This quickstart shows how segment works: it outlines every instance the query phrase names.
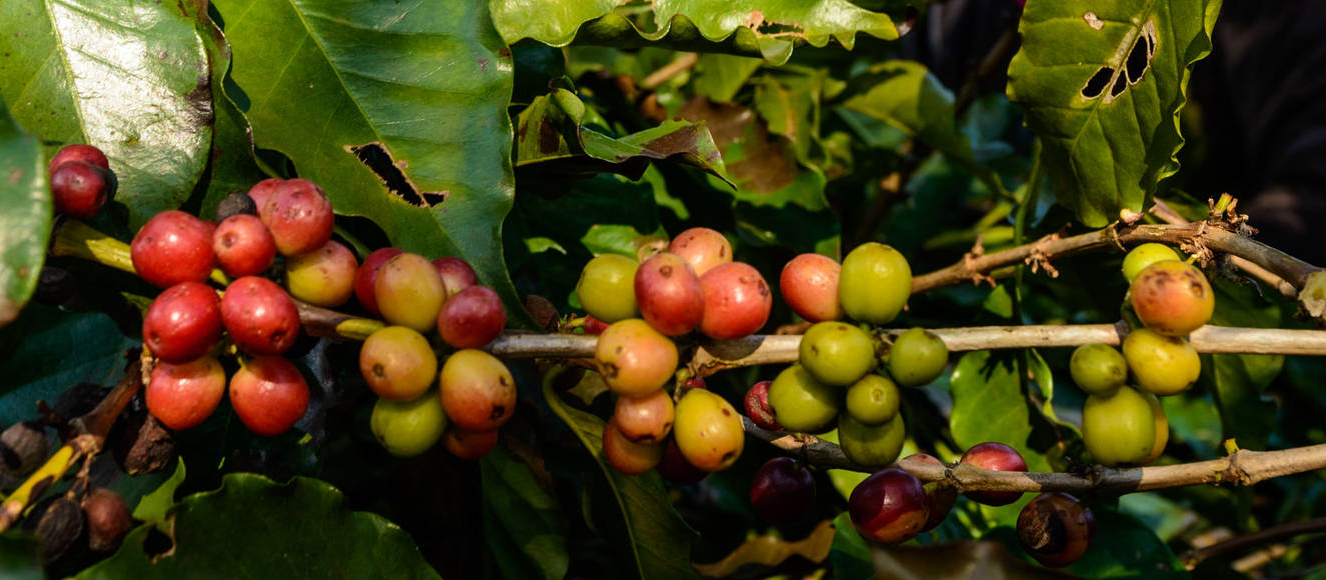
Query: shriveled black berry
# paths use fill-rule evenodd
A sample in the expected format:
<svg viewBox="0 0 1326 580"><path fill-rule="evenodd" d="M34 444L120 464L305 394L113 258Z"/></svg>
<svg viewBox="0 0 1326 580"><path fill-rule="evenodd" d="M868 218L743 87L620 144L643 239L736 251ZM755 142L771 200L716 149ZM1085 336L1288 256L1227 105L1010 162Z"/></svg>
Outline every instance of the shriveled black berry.
<svg viewBox="0 0 1326 580"><path fill-rule="evenodd" d="M49 449L47 437L41 426L34 422L22 422L11 425L0 434L0 474L15 477L22 477L34 471L46 459Z"/></svg>
<svg viewBox="0 0 1326 580"><path fill-rule="evenodd" d="M229 217L240 214L257 215L257 208L253 199L244 191L236 190L227 195L217 206L217 210L216 223L220 223Z"/></svg>

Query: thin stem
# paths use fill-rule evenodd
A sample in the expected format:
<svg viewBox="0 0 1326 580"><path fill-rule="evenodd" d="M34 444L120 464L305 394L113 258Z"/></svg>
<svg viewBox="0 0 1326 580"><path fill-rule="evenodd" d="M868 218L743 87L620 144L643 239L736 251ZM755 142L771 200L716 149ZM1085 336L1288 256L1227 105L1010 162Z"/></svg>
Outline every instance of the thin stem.
<svg viewBox="0 0 1326 580"><path fill-rule="evenodd" d="M1192 570L1201 562L1228 552L1240 550L1254 546L1261 543L1304 534L1326 532L1326 516L1312 519L1288 523L1261 530L1257 532L1233 538L1190 551L1181 558L1186 568Z"/></svg>

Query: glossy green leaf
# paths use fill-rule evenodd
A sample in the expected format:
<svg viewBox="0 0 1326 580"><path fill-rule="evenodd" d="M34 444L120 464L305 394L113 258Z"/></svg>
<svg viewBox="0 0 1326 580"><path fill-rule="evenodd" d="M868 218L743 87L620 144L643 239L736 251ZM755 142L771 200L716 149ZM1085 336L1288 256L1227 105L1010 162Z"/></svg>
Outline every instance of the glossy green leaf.
<svg viewBox="0 0 1326 580"><path fill-rule="evenodd" d="M695 167L724 179L724 162L704 124L675 120L666 121L655 127L623 137L613 137L585 125L587 112L585 105L573 92L559 88L537 99L518 116L516 166L522 168L557 162L563 170L582 171L603 171L619 173L635 180L640 179L650 161L668 160Z"/></svg>
<svg viewBox="0 0 1326 580"><path fill-rule="evenodd" d="M862 9L846 0L740 0L733 2L712 2L705 0L656 0L646 5L620 6L612 0L491 0L492 12L497 28L510 44L527 37L559 47L573 42L631 48L652 44L693 51L718 52L760 57L780 65L786 62L795 46L807 44L821 48L832 40L851 50L858 32L888 40L899 38L898 29L887 15Z"/></svg>
<svg viewBox="0 0 1326 580"><path fill-rule="evenodd" d="M1217 354L1202 356L1202 370L1199 384L1211 392L1219 410L1224 439L1235 438L1240 446L1252 449L1264 449L1276 426L1277 404L1262 393L1279 373L1284 363L1284 357L1277 355L1245 355ZM1221 326L1275 328L1280 325L1280 306L1259 296L1250 285L1239 285L1223 280L1215 280L1212 285L1217 306L1210 323Z"/></svg>
<svg viewBox="0 0 1326 580"><path fill-rule="evenodd" d="M0 328L5 327L17 317L35 290L44 261L52 224L52 204L40 145L34 137L17 124L5 106L4 100L0 100Z"/></svg>
<svg viewBox="0 0 1326 580"><path fill-rule="evenodd" d="M12 113L26 127L46 141L95 144L106 153L120 183L115 199L129 208L131 226L136 228L157 212L175 208L186 199L203 171L212 132L212 108L207 53L181 3L145 3L126 0L14 0L0 3L0 97L9 103Z"/></svg>
<svg viewBox="0 0 1326 580"><path fill-rule="evenodd" d="M341 491L322 481L300 477L281 485L257 474L233 474L225 477L221 489L184 498L173 510L173 551L154 557L143 552L143 541L151 526L141 526L130 533L114 556L78 574L78 579L107 579L273 578L310 579L405 578L436 579L438 574L424 561L412 538L396 525L375 514L352 511Z"/></svg>
<svg viewBox="0 0 1326 580"><path fill-rule="evenodd" d="M171 507L175 505L175 493L186 477L186 469L182 456L177 461L177 466L172 475L155 490L143 496L133 510L133 518L140 521L156 526L164 532L169 530L167 515Z"/></svg>
<svg viewBox="0 0 1326 580"><path fill-rule="evenodd" d="M16 322L0 331L0 408L0 424L8 425L14 422L35 418L38 400L54 401L59 394L74 384L87 382L103 385L112 385L122 376L126 365L125 351L139 345L137 340L124 337L108 315L94 312L71 314L39 303L28 307Z"/></svg>
<svg viewBox="0 0 1326 580"><path fill-rule="evenodd" d="M512 90L511 54L492 27L485 2L416 3L222 0L215 2L234 56L231 76L238 89L226 91L247 114L256 146L280 151L293 160L300 175L323 185L338 213L367 217L386 229L393 245L431 257L450 255L468 260L483 283L495 288L518 323L531 324L507 275L500 238L500 224L513 203L513 179L510 161L511 127L506 109Z"/></svg>
<svg viewBox="0 0 1326 580"><path fill-rule="evenodd" d="M594 459L603 475L604 492L610 494L616 509L612 514L596 513L599 530L630 563L634 576L643 580L658 578L676 579L695 578L690 559L691 543L697 536L673 509L662 480L656 471L637 476L623 475L608 465L603 455L602 436L604 422L592 414L573 408L560 399L549 380L545 379L544 398L552 409L571 429Z"/></svg>
<svg viewBox="0 0 1326 580"><path fill-rule="evenodd" d="M716 102L731 102L749 78L763 63L762 59L722 54L707 53L700 55L695 66L695 75L692 86L696 93Z"/></svg>
<svg viewBox="0 0 1326 580"><path fill-rule="evenodd" d="M494 559L505 578L560 580L566 575L569 559L566 543L567 521L558 503L540 483L528 467L511 456L503 446L498 446L480 461L483 484L483 497L485 518L484 535L494 552Z"/></svg>
<svg viewBox="0 0 1326 580"><path fill-rule="evenodd" d="M1027 3L1019 27L1023 45L1008 67L1008 97L1026 110L1026 123L1044 143L1044 164L1052 176L1059 202L1071 209L1084 224L1097 228L1117 219L1121 210L1141 211L1149 203L1160 181L1179 170L1175 155L1184 142L1179 130L1179 114L1185 103L1191 66L1210 52L1212 32L1221 0L1181 0L1173 2L1126 0L1105 5L1083 1L1032 0Z"/></svg>

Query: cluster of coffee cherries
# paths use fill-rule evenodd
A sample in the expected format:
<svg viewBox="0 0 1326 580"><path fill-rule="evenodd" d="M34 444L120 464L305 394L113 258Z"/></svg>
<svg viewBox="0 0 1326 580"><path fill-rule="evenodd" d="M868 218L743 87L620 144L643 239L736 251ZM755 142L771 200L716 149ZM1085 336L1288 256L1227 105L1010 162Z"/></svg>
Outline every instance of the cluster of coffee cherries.
<svg viewBox="0 0 1326 580"><path fill-rule="evenodd" d="M92 145L76 144L61 148L48 163L48 180L55 210L69 217L77 219L88 219L100 212L114 196L118 183L116 176L110 169L108 159L100 149Z"/></svg>
<svg viewBox="0 0 1326 580"><path fill-rule="evenodd" d="M688 481L727 467L737 460L744 446L744 433L738 412L722 397L703 388L703 380L690 380L678 390L676 403L666 389L678 367L678 350L673 338L697 331L713 339L736 339L755 333L765 324L772 308L772 294L762 275L749 264L733 261L731 246L721 233L708 228L692 228L675 236L666 249L640 262L624 255L605 254L588 261L576 286L578 300L589 315L584 331L598 336L595 352L595 369L617 398L612 416L606 422L603 434L604 455L611 466L625 474L641 474L657 467L666 475L670 473Z"/></svg>
<svg viewBox="0 0 1326 580"><path fill-rule="evenodd" d="M1142 327L1133 330L1123 339L1122 352L1106 344L1089 344L1078 347L1071 356L1070 369L1073 380L1088 396L1083 412L1083 440L1096 463L1111 466L1125 464L1141 465L1151 462L1162 454L1168 441L1168 421L1158 397L1178 394L1189 388L1200 374L1200 358L1186 336L1208 322L1214 310L1214 294L1204 274L1197 268L1186 262L1169 246L1148 242L1135 248L1124 258L1123 273L1131 283L1127 301Z"/></svg>

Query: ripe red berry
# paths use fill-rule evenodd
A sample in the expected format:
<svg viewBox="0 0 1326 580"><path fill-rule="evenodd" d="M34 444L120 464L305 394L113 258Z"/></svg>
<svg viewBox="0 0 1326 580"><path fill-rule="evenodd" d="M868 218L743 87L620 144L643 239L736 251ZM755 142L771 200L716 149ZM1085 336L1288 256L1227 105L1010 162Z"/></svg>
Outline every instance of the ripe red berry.
<svg viewBox="0 0 1326 580"><path fill-rule="evenodd" d="M823 255L806 253L799 255L785 265L780 275L779 284L782 296L792 310L807 321L817 322L841 319L845 315L839 302L838 280L841 267L836 261Z"/></svg>
<svg viewBox="0 0 1326 580"><path fill-rule="evenodd" d="M381 314L378 306L374 289L374 283L381 266L392 258L404 252L397 248L381 248L371 252L356 271L354 282L354 291L357 299L363 307L376 316Z"/></svg>
<svg viewBox="0 0 1326 580"><path fill-rule="evenodd" d="M76 144L62 147L48 163L48 174L52 173L61 165L71 162L85 162L109 171L109 163L104 153L95 146L83 144Z"/></svg>
<svg viewBox="0 0 1326 580"><path fill-rule="evenodd" d="M279 178L267 178L254 185L246 194L253 200L256 209L260 210L265 205L272 195L286 180Z"/></svg>
<svg viewBox="0 0 1326 580"><path fill-rule="evenodd" d="M694 227L679 233L671 242L668 248L668 252L677 255L690 264L697 276L702 276L711 269L721 264L731 262L733 258L730 244L720 232L709 228L701 227Z"/></svg>
<svg viewBox="0 0 1326 580"><path fill-rule="evenodd" d="M765 429L777 431L783 429L774 416L773 410L768 401L768 391L773 381L766 380L755 383L748 391L744 399L744 409L747 416L758 426Z"/></svg>
<svg viewBox="0 0 1326 580"><path fill-rule="evenodd" d="M705 300L700 280L688 263L676 254L662 253L651 257L639 266L634 277L634 291L637 304L643 318L658 331L668 336L679 336L692 331L700 325L704 314Z"/></svg>
<svg viewBox="0 0 1326 580"><path fill-rule="evenodd" d="M873 474L857 485L850 494L848 505L852 522L863 537L879 542L891 544L905 542L920 533L928 519L929 504L921 483L913 474L897 468L888 468Z"/></svg>
<svg viewBox="0 0 1326 580"><path fill-rule="evenodd" d="M216 263L211 244L214 226L182 211L170 210L158 214L149 220L134 237L131 244L131 259L136 272L147 282L163 288L185 281L202 281L207 279Z"/></svg>
<svg viewBox="0 0 1326 580"><path fill-rule="evenodd" d="M321 188L309 180L297 178L285 181L277 186L264 203L258 206L259 216L273 236L278 252L285 256L295 256L313 251L323 246L331 237L334 225L334 216L331 203Z"/></svg>
<svg viewBox="0 0 1326 580"><path fill-rule="evenodd" d="M114 195L117 185L114 175L107 170L91 163L79 161L71 161L59 165L50 173L50 187L55 209L63 214L76 219L88 219L97 214L109 201Z"/></svg>
<svg viewBox="0 0 1326 580"><path fill-rule="evenodd" d="M991 471L1010 471L1023 472L1027 471L1027 464L1024 458L1014 449L1006 444L995 442L985 442L973 446L966 451L960 461ZM1018 500L1021 496L1021 492L1011 491L975 491L965 494L974 501L991 506L1000 506L1010 504Z"/></svg>
<svg viewBox="0 0 1326 580"><path fill-rule="evenodd" d="M772 306L772 296L767 284L759 272L750 265L739 262L729 262L717 266L702 275L700 280L705 300L701 330L706 336L721 340L745 337L758 331L768 319Z"/></svg>
<svg viewBox="0 0 1326 580"><path fill-rule="evenodd" d="M260 274L270 267L276 255L275 243L269 231L255 215L237 214L226 219L217 226L212 239L212 249L222 270L230 277L240 277Z"/></svg>
<svg viewBox="0 0 1326 580"><path fill-rule="evenodd" d="M446 450L459 458L469 460L478 460L487 455L496 445L499 435L499 431L495 430L475 432L452 426L446 430L443 436L443 443Z"/></svg>
<svg viewBox="0 0 1326 580"><path fill-rule="evenodd" d="M204 422L217 407L226 390L226 377L222 366L215 357L207 356L181 364L160 363L153 369L150 380L145 389L145 403L150 413L167 428L178 430L189 429Z"/></svg>
<svg viewBox="0 0 1326 580"><path fill-rule="evenodd" d="M757 472L750 487L750 501L757 515L767 522L775 525L795 522L805 516L813 505L816 487L812 473L808 468L789 457L776 457L766 462Z"/></svg>
<svg viewBox="0 0 1326 580"><path fill-rule="evenodd" d="M214 290L204 283L188 281L177 284L162 292L149 307L144 317L142 328L143 343L158 359L173 363L181 363L204 356L220 340L222 327L221 302Z"/></svg>
<svg viewBox="0 0 1326 580"><path fill-rule="evenodd" d="M309 404L310 394L306 381L296 367L289 361L278 356L259 356L252 359L231 377L229 393L231 403L237 417L254 433L266 436L276 436L286 431L303 417Z"/></svg>
<svg viewBox="0 0 1326 580"><path fill-rule="evenodd" d="M298 336L300 328L298 308L281 287L267 279L253 276L247 276L234 281L226 290L221 300L221 315L224 326L237 346L252 355L274 355L282 353L291 347Z"/></svg>
<svg viewBox="0 0 1326 580"><path fill-rule="evenodd" d="M454 257L442 257L431 261L437 269L446 287L448 297L452 296L467 288L478 284L477 275L471 266L463 259Z"/></svg>
<svg viewBox="0 0 1326 580"><path fill-rule="evenodd" d="M506 324L506 315L499 296L491 288L476 285L468 287L447 299L437 316L437 327L440 335L447 344L459 349L478 348L487 345L499 336Z"/></svg>

